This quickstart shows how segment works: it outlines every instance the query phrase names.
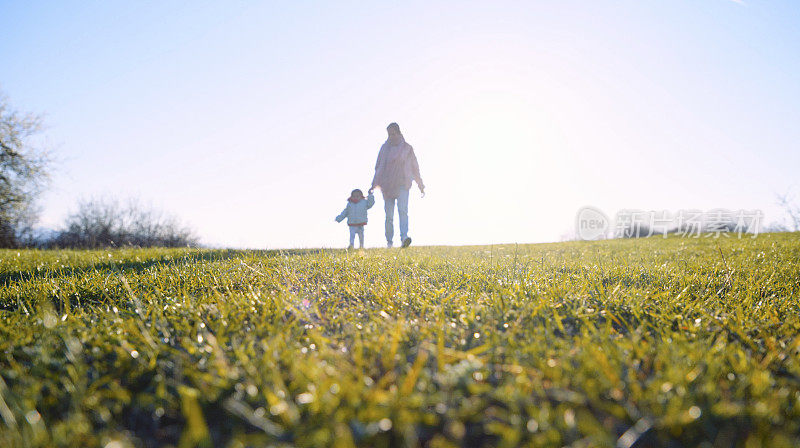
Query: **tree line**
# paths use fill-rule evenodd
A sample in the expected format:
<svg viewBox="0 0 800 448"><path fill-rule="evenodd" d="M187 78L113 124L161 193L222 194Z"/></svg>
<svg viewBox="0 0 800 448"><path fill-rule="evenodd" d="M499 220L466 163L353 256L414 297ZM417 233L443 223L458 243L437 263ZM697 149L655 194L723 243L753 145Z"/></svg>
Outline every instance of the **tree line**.
<svg viewBox="0 0 800 448"><path fill-rule="evenodd" d="M79 201L76 210L68 216L62 226L54 232L43 233L36 229L40 210L37 206L37 199L49 184L54 162L49 151L36 142L42 130L42 119L40 115L19 112L10 105L6 96L0 92L0 247L7 248L31 247L48 248L87 248L132 246L143 247L177 247L198 245L198 239L192 229L181 223L174 217L131 200L124 204L113 198L93 198Z"/></svg>

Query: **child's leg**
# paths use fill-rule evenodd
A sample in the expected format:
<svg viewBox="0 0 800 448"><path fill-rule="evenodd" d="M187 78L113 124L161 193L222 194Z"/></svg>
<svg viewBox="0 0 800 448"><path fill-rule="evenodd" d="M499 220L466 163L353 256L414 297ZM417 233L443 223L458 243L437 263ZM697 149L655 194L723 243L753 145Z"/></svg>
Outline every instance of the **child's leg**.
<svg viewBox="0 0 800 448"><path fill-rule="evenodd" d="M358 226L358 233L360 248L362 248L363 250L364 244L364 226Z"/></svg>
<svg viewBox="0 0 800 448"><path fill-rule="evenodd" d="M357 231L357 227L355 226L349 226L349 246L350 248L354 247L355 236L356 236Z"/></svg>

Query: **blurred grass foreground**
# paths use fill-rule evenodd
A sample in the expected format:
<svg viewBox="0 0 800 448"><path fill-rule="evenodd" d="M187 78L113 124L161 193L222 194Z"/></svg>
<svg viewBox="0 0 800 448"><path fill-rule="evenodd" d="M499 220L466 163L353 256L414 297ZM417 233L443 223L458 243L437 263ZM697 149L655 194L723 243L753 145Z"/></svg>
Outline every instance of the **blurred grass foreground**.
<svg viewBox="0 0 800 448"><path fill-rule="evenodd" d="M407 250L216 251L189 249L124 249L108 251L0 251L0 446L233 446L611 446L799 446L800 430L800 234L783 233L747 238L657 238L531 245L411 248Z"/></svg>

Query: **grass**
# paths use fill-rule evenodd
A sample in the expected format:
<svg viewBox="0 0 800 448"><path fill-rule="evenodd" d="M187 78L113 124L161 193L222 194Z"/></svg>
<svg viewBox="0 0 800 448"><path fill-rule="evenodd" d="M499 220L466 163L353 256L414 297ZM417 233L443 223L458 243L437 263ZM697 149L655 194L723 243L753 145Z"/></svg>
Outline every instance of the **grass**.
<svg viewBox="0 0 800 448"><path fill-rule="evenodd" d="M754 239L660 238L532 245L412 248L405 250L211 251L164 249L93 251L0 251L0 446L343 446L701 446L798 446L800 438L800 234L766 234Z"/></svg>

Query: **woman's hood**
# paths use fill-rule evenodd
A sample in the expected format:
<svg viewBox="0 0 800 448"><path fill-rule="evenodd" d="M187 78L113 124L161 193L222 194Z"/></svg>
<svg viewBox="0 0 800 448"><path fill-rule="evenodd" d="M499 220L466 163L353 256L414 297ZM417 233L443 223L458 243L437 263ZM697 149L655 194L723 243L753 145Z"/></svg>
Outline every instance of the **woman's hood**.
<svg viewBox="0 0 800 448"><path fill-rule="evenodd" d="M399 134L399 135L396 140L397 141L392 141L392 139L391 138L387 138L386 143L385 141L384 145L389 146L395 146L402 145L406 143L404 138L402 134Z"/></svg>

